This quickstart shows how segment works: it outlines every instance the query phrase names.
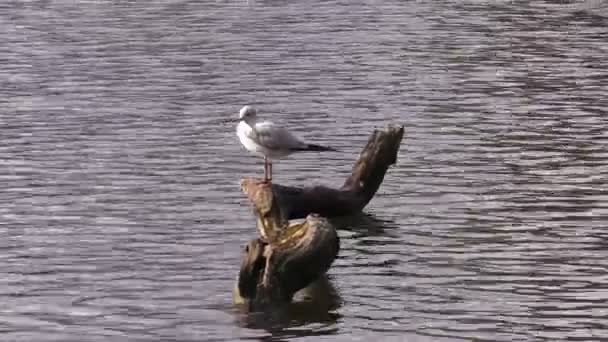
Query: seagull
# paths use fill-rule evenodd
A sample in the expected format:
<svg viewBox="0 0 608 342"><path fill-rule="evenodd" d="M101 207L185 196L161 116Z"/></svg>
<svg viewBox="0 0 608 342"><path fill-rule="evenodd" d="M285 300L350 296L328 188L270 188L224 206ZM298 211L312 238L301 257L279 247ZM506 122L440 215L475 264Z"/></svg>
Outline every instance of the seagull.
<svg viewBox="0 0 608 342"><path fill-rule="evenodd" d="M253 106L245 105L239 112L239 116L237 128L237 135L242 145L249 151L253 153L264 157L264 181L269 183L272 179L272 160L284 158L295 152L304 151L337 151L333 148L314 144L309 144L304 142L292 134L285 128L269 121L257 121L257 111Z"/></svg>

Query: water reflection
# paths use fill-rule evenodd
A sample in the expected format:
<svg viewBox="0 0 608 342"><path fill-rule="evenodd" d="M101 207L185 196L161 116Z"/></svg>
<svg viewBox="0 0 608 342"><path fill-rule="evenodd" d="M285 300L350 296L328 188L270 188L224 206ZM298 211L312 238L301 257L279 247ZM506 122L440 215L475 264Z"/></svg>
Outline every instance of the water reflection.
<svg viewBox="0 0 608 342"><path fill-rule="evenodd" d="M327 276L323 276L318 281L295 294L293 302L284 307L278 308L274 307L266 311L249 312L246 305L238 305L237 323L241 326L253 329L262 329L272 334L265 340L272 341L281 341L297 337L327 335L335 334L339 330L334 326L341 316L337 311L343 302L337 290Z"/></svg>
<svg viewBox="0 0 608 342"><path fill-rule="evenodd" d="M389 219L382 219L373 214L367 213L359 213L357 214L330 219L331 223L339 230L347 231L352 233L351 239L357 239L376 236L389 236L393 235L396 239L397 236L395 231L398 227L397 223Z"/></svg>

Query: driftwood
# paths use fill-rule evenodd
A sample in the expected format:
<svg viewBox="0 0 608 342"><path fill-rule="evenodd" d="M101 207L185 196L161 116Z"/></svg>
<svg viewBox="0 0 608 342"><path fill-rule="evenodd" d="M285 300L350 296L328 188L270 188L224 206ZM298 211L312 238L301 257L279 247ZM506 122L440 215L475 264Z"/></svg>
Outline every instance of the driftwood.
<svg viewBox="0 0 608 342"><path fill-rule="evenodd" d="M347 215L359 212L371 199L379 187L389 166L395 163L399 147L403 134L403 127L389 127L388 131L375 131L372 135L355 164L351 175L339 190L320 186L309 188L298 188L276 185L258 180L246 179L241 182L241 188L248 198L253 203L260 237L250 241L244 249L235 295L235 301L245 300L253 310L269 304L282 304L289 303L296 292L310 285L323 276L337 256L339 249L339 238L333 225L323 217ZM289 224L289 219L307 217L302 223Z"/></svg>
<svg viewBox="0 0 608 342"><path fill-rule="evenodd" d="M304 222L289 225L281 210L280 199L273 195L273 189L271 185L262 181L246 179L242 181L241 187L255 207L260 238L250 241L244 250L238 284L238 289L240 296L249 300L251 305L261 306L270 303L289 303L296 292L312 283L325 273L338 254L339 246L339 240L336 231L328 220L315 214L309 214Z"/></svg>
<svg viewBox="0 0 608 342"><path fill-rule="evenodd" d="M281 206L287 219L301 218L311 213L315 213L325 217L329 217L349 215L359 212L366 206L375 194L383 180L389 166L396 162L398 152L403 135L403 127L390 126L386 131L374 131L353 167L352 172L340 189L336 189L320 186L302 188L277 185L273 185L274 193L281 198Z"/></svg>

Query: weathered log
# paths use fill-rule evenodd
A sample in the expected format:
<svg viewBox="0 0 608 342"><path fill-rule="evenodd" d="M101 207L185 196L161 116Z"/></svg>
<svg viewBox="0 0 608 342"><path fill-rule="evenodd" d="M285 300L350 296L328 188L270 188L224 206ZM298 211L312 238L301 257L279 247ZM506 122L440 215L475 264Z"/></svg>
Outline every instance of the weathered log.
<svg viewBox="0 0 608 342"><path fill-rule="evenodd" d="M339 239L335 229L331 223L321 216L341 216L359 212L372 198L382 182L388 167L396 162L399 146L403 136L403 127L390 127L385 131L374 131L353 167L352 173L341 188L335 189L319 186L308 188L298 188L272 184L257 180L247 179L242 181L241 188L253 204L260 238L250 241L244 250L239 278L235 290L235 301L246 300L252 309L271 304L289 303L296 292L310 285L324 275L338 254L339 248ZM306 217L303 223L289 224L289 219Z"/></svg>
<svg viewBox="0 0 608 342"><path fill-rule="evenodd" d="M398 152L403 135L403 126L390 126L384 131L378 130L374 131L353 167L352 172L340 189L336 189L320 186L300 188L273 184L274 194L281 198L281 207L287 219L301 218L311 213L315 213L325 217L329 217L349 215L359 212L366 206L375 194L383 180L389 166L396 162Z"/></svg>
<svg viewBox="0 0 608 342"><path fill-rule="evenodd" d="M322 276L329 268L339 251L339 240L335 229L326 219L314 214L309 214L304 222L291 224L286 220L281 209L281 198L274 195L274 188L268 183L247 179L242 181L242 188L254 206L260 238L249 242L244 251L238 282L238 295L248 300L250 305L257 307L272 303L289 303L296 292L306 287Z"/></svg>

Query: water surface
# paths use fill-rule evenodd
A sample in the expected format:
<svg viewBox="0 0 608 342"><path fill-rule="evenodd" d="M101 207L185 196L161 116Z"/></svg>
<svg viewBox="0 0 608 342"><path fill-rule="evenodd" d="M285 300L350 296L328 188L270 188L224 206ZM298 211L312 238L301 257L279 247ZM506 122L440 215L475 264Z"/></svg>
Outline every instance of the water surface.
<svg viewBox="0 0 608 342"><path fill-rule="evenodd" d="M281 340L540 341L608 339L608 214L606 180L608 169L608 74L608 5L603 1L296 1L10 1L0 6L0 332L6 341L231 341L241 339ZM230 294L238 269L241 246L255 235L252 213L238 188L239 178L262 175L262 161L247 154L237 142L233 126L223 123L245 104L255 104L261 114L283 123L307 140L337 147L342 153L302 154L274 164L275 182L292 185L320 184L340 186L372 130L393 123L406 125L398 162L363 215L341 221L342 251L329 273L338 306L326 312L297 312L276 323L234 308Z"/></svg>

